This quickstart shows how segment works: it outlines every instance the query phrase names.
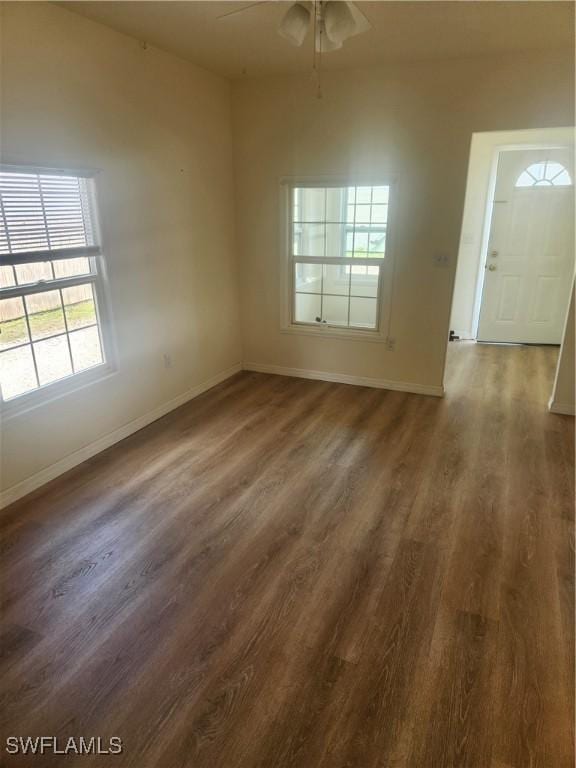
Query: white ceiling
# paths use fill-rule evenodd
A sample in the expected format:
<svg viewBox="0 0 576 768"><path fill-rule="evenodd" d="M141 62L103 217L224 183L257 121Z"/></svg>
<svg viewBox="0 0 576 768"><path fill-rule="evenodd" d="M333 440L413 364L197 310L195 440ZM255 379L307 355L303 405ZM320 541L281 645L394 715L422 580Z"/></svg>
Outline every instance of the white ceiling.
<svg viewBox="0 0 576 768"><path fill-rule="evenodd" d="M416 60L497 54L514 51L574 47L574 6L572 2L507 1L491 2L445 1L375 0L356 3L373 24L369 31L346 42L342 50L324 54L322 66L329 69L349 69L375 65L393 60ZM225 19L217 19L221 14L250 4L248 2L155 0L144 2L134 0L127 2L60 2L61 6L189 60L207 69L229 77L252 76L307 71L311 66L312 48L310 36L299 50L275 34L278 24L290 3L283 0L269 0Z"/></svg>

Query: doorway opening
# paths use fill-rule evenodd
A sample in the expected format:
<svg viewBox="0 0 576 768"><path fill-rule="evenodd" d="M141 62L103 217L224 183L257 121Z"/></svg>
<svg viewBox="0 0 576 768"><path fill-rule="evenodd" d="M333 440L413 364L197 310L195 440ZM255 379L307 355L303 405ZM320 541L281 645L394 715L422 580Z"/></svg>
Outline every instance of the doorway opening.
<svg viewBox="0 0 576 768"><path fill-rule="evenodd" d="M553 356L557 370L549 389L557 389L560 370L574 365L574 353L568 316L574 289L574 129L557 128L473 134L472 139L461 237L451 311L450 340L472 344L549 346L548 361ZM562 413L573 412L573 396L568 392L569 403L560 403ZM555 410L556 398L553 390L549 403L551 410Z"/></svg>

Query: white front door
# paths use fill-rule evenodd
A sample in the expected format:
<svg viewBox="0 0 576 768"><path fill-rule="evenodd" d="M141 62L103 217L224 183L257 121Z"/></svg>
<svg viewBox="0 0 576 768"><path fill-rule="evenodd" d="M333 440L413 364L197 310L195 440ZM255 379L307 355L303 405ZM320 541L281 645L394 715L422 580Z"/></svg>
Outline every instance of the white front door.
<svg viewBox="0 0 576 768"><path fill-rule="evenodd" d="M574 172L573 151L569 149L513 150L501 152L499 157L477 339L483 341L560 345L574 271Z"/></svg>

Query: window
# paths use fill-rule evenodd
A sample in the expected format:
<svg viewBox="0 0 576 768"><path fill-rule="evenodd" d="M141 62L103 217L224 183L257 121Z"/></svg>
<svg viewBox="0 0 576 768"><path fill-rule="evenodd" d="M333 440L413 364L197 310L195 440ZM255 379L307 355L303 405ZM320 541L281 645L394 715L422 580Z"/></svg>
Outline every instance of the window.
<svg viewBox="0 0 576 768"><path fill-rule="evenodd" d="M531 165L521 173L516 182L516 187L568 186L572 183L569 173L563 165L557 162L547 161L542 161Z"/></svg>
<svg viewBox="0 0 576 768"><path fill-rule="evenodd" d="M9 166L0 168L0 393L5 402L105 364L97 290L100 247L97 243L93 183L92 178L52 171L41 171Z"/></svg>
<svg viewBox="0 0 576 768"><path fill-rule="evenodd" d="M290 255L292 324L372 331L378 331L382 270L386 256L386 241L388 217L389 186L293 186L291 190L290 241Z"/></svg>

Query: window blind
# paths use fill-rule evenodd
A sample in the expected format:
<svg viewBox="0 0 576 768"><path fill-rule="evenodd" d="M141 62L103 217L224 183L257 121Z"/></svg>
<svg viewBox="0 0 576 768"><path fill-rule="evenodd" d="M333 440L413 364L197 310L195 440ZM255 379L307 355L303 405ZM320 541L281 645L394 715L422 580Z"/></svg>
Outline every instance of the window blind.
<svg viewBox="0 0 576 768"><path fill-rule="evenodd" d="M65 391L64 380L105 364L106 358L101 317L100 276L101 250L98 244L94 177L79 172L0 164L0 400L4 402L24 396L41 401L43 388L60 382Z"/></svg>
<svg viewBox="0 0 576 768"><path fill-rule="evenodd" d="M100 252L95 236L90 190L87 179L77 176L47 173L0 170L0 263L10 265L95 255Z"/></svg>

